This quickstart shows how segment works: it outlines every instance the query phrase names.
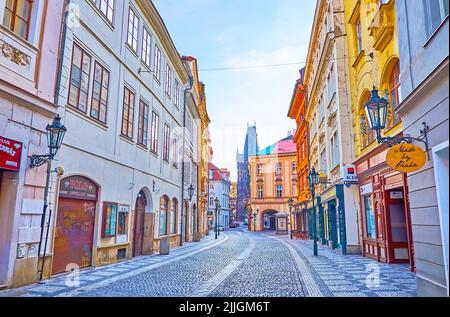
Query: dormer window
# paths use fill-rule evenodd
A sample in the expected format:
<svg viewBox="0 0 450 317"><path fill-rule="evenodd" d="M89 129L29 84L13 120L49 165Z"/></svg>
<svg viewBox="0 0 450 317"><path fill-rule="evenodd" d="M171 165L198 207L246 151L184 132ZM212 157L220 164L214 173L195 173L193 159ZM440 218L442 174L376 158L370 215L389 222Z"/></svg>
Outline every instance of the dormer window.
<svg viewBox="0 0 450 317"><path fill-rule="evenodd" d="M28 40L29 31L30 27L31 15L33 0L6 0L4 17L3 24L7 28L21 37L26 40Z"/></svg>

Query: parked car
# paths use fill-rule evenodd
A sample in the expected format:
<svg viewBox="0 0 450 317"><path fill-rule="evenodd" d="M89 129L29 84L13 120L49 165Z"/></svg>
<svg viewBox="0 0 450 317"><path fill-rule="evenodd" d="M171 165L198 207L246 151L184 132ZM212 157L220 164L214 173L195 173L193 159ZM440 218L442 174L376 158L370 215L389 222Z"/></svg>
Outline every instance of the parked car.
<svg viewBox="0 0 450 317"><path fill-rule="evenodd" d="M240 226L239 222L231 222L230 224L230 228L238 228Z"/></svg>
<svg viewBox="0 0 450 317"><path fill-rule="evenodd" d="M218 225L218 227L217 227L219 232L222 231L224 231L224 226L222 225Z"/></svg>

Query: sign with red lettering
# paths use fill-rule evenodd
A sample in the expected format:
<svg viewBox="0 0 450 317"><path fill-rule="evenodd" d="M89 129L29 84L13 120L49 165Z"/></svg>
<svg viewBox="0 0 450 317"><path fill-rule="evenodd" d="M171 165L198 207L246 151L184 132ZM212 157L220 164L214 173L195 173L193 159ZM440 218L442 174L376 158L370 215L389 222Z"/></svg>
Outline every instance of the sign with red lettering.
<svg viewBox="0 0 450 317"><path fill-rule="evenodd" d="M19 171L20 167L20 163L23 144L20 142L1 137L0 138L0 169L4 169L14 171Z"/></svg>
<svg viewBox="0 0 450 317"><path fill-rule="evenodd" d="M62 180L60 185L59 196L64 198L75 199L88 200L97 201L97 186L93 182L86 178L81 176L72 176Z"/></svg>

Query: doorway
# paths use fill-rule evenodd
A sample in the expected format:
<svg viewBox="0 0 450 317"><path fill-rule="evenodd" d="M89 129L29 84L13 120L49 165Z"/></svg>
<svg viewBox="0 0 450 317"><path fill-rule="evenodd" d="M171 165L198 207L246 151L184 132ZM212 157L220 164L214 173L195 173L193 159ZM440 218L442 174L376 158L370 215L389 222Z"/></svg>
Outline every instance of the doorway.
<svg viewBox="0 0 450 317"><path fill-rule="evenodd" d="M264 230L276 230L276 221L275 214L278 212L274 211L268 211L264 213Z"/></svg>
<svg viewBox="0 0 450 317"><path fill-rule="evenodd" d="M139 256L143 255L143 248L145 229L145 212L147 205L147 200L144 192L142 190L138 195L136 202L135 208L135 212L133 242L133 257Z"/></svg>

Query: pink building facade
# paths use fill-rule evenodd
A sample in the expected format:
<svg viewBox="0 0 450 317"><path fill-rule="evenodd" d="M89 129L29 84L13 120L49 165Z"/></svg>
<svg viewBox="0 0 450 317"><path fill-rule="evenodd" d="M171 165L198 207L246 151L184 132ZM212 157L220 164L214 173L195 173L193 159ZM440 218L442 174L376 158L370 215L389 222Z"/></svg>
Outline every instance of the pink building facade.
<svg viewBox="0 0 450 317"><path fill-rule="evenodd" d="M48 154L47 140L45 128L52 120L56 112L55 96L58 74L58 58L60 51L61 35L65 1L41 0L32 0L24 1L13 0L0 2L0 182L0 288L16 287L37 281L38 255L38 246L40 238L41 217L44 203L44 193L47 165L34 169L30 168L30 157L34 154ZM50 205L49 210L54 207Z"/></svg>

